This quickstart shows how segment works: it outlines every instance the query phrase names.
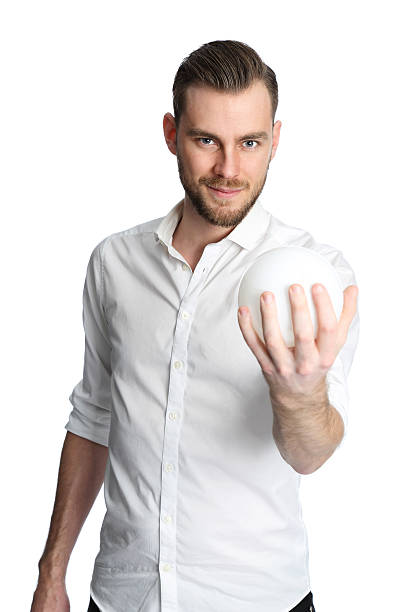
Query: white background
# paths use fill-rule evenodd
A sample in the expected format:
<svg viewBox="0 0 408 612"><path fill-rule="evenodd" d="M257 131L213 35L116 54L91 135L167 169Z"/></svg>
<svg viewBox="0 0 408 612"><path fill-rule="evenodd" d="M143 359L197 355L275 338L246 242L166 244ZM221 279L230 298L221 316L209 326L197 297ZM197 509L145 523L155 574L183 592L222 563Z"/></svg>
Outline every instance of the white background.
<svg viewBox="0 0 408 612"><path fill-rule="evenodd" d="M340 449L314 474L302 477L301 494L309 537L311 582L317 612L408 610L406 502L407 354L407 228L407 44L403 2L323 1L248 2L158 3L76 1L2 2L0 17L1 286L2 330L1 542L2 610L29 610L37 579L37 564L45 544L53 504L61 449L71 406L67 398L83 373L82 291L90 251L106 235L164 215L184 195L178 175L176 158L167 150L162 131L162 116L172 110L171 87L180 61L206 41L235 38L252 46L278 75L279 103L276 118L282 121L280 142L262 196L263 203L278 219L311 232L315 239L340 249L354 270L359 288L360 339L350 376L349 432ZM91 575L104 511L102 490L79 536L68 567L67 584L73 612L87 610Z"/></svg>

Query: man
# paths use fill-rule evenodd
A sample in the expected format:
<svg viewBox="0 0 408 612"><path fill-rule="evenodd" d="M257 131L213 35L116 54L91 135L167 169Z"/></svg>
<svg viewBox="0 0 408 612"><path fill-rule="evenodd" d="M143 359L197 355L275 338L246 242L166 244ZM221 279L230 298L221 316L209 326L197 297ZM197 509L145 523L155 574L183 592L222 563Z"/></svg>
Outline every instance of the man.
<svg viewBox="0 0 408 612"><path fill-rule="evenodd" d="M281 222L261 205L259 198L279 142L281 122L274 120L279 95L274 73L248 45L230 40L206 43L182 62L173 85L174 116L166 112L162 123L168 149L176 156L184 196L167 215L105 237L92 251L86 274L83 299L86 344L83 377L69 396L72 404L62 456L54 511L47 543L39 565L40 572L32 612L69 611L65 582L68 560L83 523L103 482L107 511L101 528L101 541L92 576L89 610L108 612L281 612L314 610L308 570L307 538L298 496L300 475L315 472L333 453L343 440L348 396L347 380L358 339L357 288L353 271L340 252L328 245L317 243L309 233ZM275 303L260 302L266 345L253 329L250 314L238 313L237 294L242 276L260 254L281 245L302 245L324 255L337 270L344 285L344 309L338 322L325 289L312 293L320 321L316 341L303 289L290 296L296 346L290 350L283 341L277 322Z"/></svg>

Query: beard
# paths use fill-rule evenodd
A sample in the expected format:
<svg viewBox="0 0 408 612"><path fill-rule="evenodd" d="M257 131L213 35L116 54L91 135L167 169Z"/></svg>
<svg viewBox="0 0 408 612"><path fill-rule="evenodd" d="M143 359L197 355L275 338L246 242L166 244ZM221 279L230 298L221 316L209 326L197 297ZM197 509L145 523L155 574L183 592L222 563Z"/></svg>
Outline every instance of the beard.
<svg viewBox="0 0 408 612"><path fill-rule="evenodd" d="M230 204L230 199L218 199L219 205L210 206L207 202L207 198L212 198L210 191L206 197L187 177L182 159L177 151L177 161L180 180L187 195L193 207L198 214L208 222L215 226L224 227L234 227L242 221L254 205L261 193L265 184L269 167L269 163L264 176L259 183L257 183L249 194L244 202L238 210L234 209ZM242 188L246 189L248 185L237 184L227 180L227 184L216 179L211 180L203 178L199 180L199 184L204 185L204 190L207 190L206 185L217 188L233 189ZM240 194L235 197L241 197Z"/></svg>

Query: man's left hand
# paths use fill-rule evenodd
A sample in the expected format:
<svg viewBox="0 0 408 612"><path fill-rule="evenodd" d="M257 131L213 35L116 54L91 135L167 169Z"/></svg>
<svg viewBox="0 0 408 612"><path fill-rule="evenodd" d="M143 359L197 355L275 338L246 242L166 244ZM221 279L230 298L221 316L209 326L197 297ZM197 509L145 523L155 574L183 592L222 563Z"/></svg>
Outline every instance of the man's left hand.
<svg viewBox="0 0 408 612"><path fill-rule="evenodd" d="M343 309L338 322L329 294L323 285L315 284L312 287L312 295L316 310L318 329L316 338L314 338L313 323L303 287L299 285L292 285L289 292L295 347L288 347L283 339L278 321L276 303L273 292L265 291L260 298L263 333L265 342L262 341L253 326L249 309L244 306L244 314L238 314L238 321L245 340L257 359L273 396L280 400L291 399L301 396L312 396L324 383L326 375L346 341L349 328L357 309L358 285L350 285L343 291ZM264 303L263 295L272 295L271 303ZM297 293L292 291L295 287L299 289ZM319 287L323 288L319 294Z"/></svg>

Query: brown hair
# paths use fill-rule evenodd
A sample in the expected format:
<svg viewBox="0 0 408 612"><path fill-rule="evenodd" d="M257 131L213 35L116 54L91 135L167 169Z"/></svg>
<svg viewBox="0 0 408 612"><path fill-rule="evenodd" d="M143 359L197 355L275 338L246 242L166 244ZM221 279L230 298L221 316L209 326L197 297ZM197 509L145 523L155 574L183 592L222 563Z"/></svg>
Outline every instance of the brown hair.
<svg viewBox="0 0 408 612"><path fill-rule="evenodd" d="M273 125L278 102L278 87L275 73L269 66L265 64L255 50L243 42L232 40L217 40L204 44L185 58L180 65L174 79L173 88L173 103L176 128L178 128L181 116L184 109L185 93L187 87L193 84L205 85L221 91L231 91L235 93L247 89L255 80L261 80L265 83L271 99Z"/></svg>

